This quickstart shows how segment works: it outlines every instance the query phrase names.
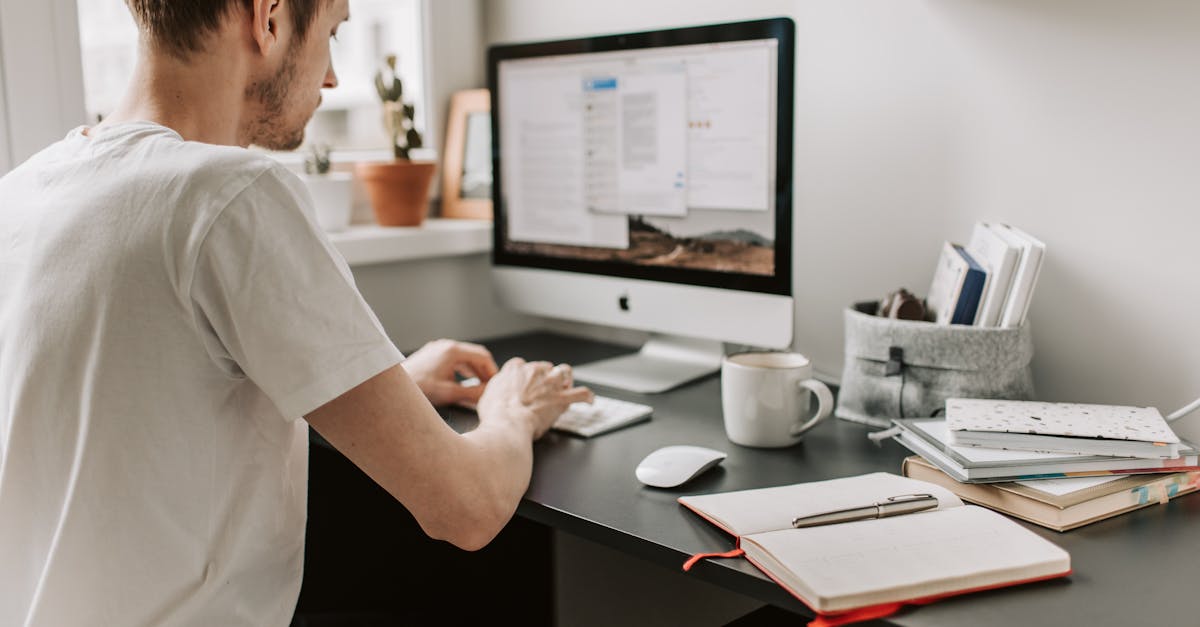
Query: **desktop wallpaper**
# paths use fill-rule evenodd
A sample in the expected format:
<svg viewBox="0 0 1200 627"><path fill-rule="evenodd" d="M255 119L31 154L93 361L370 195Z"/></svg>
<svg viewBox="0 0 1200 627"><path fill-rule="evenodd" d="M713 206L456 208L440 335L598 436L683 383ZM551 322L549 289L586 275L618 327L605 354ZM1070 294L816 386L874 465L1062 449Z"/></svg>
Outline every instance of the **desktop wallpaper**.
<svg viewBox="0 0 1200 627"><path fill-rule="evenodd" d="M659 226L641 217L631 216L629 220L629 248L605 248L526 242L507 241L505 247L507 252L597 261L622 262L648 266L657 266L770 276L774 275L774 242L763 235L745 228L715 230L686 236L676 235L659 221Z"/></svg>

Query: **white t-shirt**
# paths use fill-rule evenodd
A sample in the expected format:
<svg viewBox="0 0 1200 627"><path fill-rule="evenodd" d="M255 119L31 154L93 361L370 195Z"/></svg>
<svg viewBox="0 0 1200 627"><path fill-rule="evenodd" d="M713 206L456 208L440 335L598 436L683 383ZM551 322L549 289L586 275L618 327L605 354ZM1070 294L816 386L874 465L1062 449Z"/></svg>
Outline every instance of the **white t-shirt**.
<svg viewBox="0 0 1200 627"><path fill-rule="evenodd" d="M89 139L79 128L0 180L0 625L34 627L115 625L286 626L293 613L301 579L306 512L307 428L302 416L403 359L357 291L347 265L316 225L308 194L299 179L269 158L246 150L188 142L163 126L140 122L114 126Z"/></svg>

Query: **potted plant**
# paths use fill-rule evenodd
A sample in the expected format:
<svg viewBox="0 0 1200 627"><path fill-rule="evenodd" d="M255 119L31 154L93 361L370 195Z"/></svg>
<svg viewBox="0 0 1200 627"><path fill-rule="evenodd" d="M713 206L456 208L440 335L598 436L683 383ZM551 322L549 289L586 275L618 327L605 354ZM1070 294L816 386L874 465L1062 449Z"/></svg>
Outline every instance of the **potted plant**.
<svg viewBox="0 0 1200 627"><path fill-rule="evenodd" d="M353 178L348 172L331 172L330 147L322 144L312 144L304 163L305 174L302 178L306 184L312 197L318 224L326 231L333 232L345 230L350 223L353 195Z"/></svg>
<svg viewBox="0 0 1200 627"><path fill-rule="evenodd" d="M386 57L386 66L376 73L375 85L383 106L384 124L389 133L394 153L394 161L359 163L356 167L356 173L366 188L377 222L384 226L416 226L421 224L427 214L429 191L436 165L434 161L414 161L410 159L410 150L422 147L422 137L413 124L416 106L403 100L403 83L397 72L395 54Z"/></svg>

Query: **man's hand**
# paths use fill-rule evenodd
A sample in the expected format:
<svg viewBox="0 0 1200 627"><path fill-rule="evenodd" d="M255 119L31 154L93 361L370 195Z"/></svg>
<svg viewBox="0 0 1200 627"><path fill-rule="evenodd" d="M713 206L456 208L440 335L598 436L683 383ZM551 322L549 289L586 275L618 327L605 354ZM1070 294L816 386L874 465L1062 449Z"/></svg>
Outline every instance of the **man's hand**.
<svg viewBox="0 0 1200 627"><path fill-rule="evenodd" d="M484 384L498 372L498 367L489 351L480 345L441 339L429 343L410 355L402 364L405 370L433 405L438 406L460 403L477 403L484 390ZM477 377L482 384L472 387L465 387L456 380L455 374L468 378Z"/></svg>
<svg viewBox="0 0 1200 627"><path fill-rule="evenodd" d="M587 387L574 387L572 369L563 363L553 367L549 362L536 362L528 363L518 357L505 363L503 368L487 387L479 401L477 411L482 424L494 420L518 420L534 439L540 437L568 407L572 402L591 402L595 397Z"/></svg>
<svg viewBox="0 0 1200 627"><path fill-rule="evenodd" d="M483 347L439 340L414 353L404 365L389 368L306 415L314 429L403 504L430 536L472 551L485 546L510 520L529 484L533 462L532 439L544 433L570 403L593 398L588 389L575 387L569 366L511 359L499 373L490 354ZM460 402L478 399L480 426L466 433L457 434L425 400L437 402ZM455 373L491 380L485 387L464 388L454 380Z"/></svg>

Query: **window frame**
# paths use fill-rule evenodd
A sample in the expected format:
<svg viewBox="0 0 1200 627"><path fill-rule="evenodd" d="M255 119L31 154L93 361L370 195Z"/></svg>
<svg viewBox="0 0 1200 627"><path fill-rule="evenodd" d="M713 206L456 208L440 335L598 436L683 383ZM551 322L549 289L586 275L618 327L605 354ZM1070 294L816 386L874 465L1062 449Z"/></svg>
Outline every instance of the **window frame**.
<svg viewBox="0 0 1200 627"><path fill-rule="evenodd" d="M3 63L0 63L0 177L11 169L11 154L8 132L9 121L6 104L7 96L5 86ZM0 36L0 57L3 57L3 40ZM0 23L0 31L2 31L2 23Z"/></svg>
<svg viewBox="0 0 1200 627"><path fill-rule="evenodd" d="M0 0L0 92L0 120L4 128L0 134L0 173L23 161L85 121L83 85L78 24L75 0Z"/></svg>
<svg viewBox="0 0 1200 627"><path fill-rule="evenodd" d="M0 175L63 136L67 130L87 123L77 0L0 0ZM430 20L430 0L416 0L419 4L423 82L423 93L418 105L426 112L425 123L426 148L421 150L420 158L435 159L437 135L435 127L439 118L432 108ZM391 152L385 149L376 151L339 151L332 155L334 162L392 159ZM284 164L297 165L303 163L303 154L295 152L275 155Z"/></svg>
<svg viewBox="0 0 1200 627"><path fill-rule="evenodd" d="M421 99L415 103L423 113L424 128L420 129L425 142L423 147L409 152L413 160L438 160L439 148L437 144L440 135L434 128L441 120L433 108L432 64L431 25L432 0L415 0L418 6L421 57L422 89ZM333 148L330 153L330 161L334 164L352 164L358 162L392 161L395 153L389 148L371 149L341 149ZM302 169L307 157L306 153L302 148L294 151L269 151L268 154L281 163L297 170ZM340 68L334 67L335 73Z"/></svg>

